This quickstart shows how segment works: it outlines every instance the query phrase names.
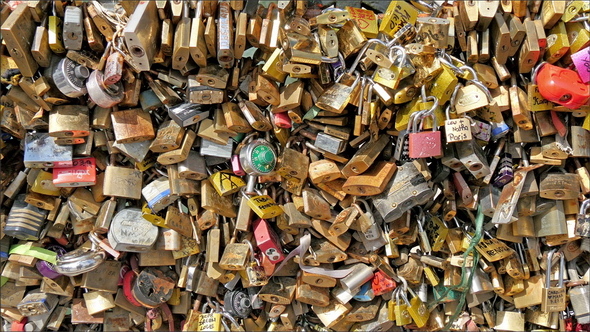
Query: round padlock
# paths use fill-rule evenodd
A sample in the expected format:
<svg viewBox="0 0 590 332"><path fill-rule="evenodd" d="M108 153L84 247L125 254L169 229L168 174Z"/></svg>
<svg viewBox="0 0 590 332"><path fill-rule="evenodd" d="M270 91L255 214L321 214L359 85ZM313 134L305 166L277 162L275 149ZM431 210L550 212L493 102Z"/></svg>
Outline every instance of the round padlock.
<svg viewBox="0 0 590 332"><path fill-rule="evenodd" d="M87 89L85 85L85 81L90 75L88 68L80 65L68 58L62 58L59 62L53 72L52 77L55 84L59 91L68 97L75 98L79 97L87 93Z"/></svg>
<svg viewBox="0 0 590 332"><path fill-rule="evenodd" d="M250 314L252 310L252 303L249 296L246 291L242 289L237 290L229 291L225 294L224 299L224 307L231 315L236 316L242 318L247 318Z"/></svg>
<svg viewBox="0 0 590 332"><path fill-rule="evenodd" d="M142 217L143 214L139 208L127 208L118 212L112 219L108 234L109 242L114 249L119 251L136 252L142 252L147 251L152 247L156 240L158 235L158 227L154 225Z"/></svg>
<svg viewBox="0 0 590 332"><path fill-rule="evenodd" d="M99 106L105 108L110 108L116 105L122 101L124 97L124 90L123 85L119 82L107 86L104 81L103 72L95 70L90 75L86 84L88 90L88 94L91 100Z"/></svg>
<svg viewBox="0 0 590 332"><path fill-rule="evenodd" d="M251 175L266 175L272 172L275 167L277 158L276 153L272 145L267 141L263 139L255 139L243 148L240 150L240 162L245 172Z"/></svg>
<svg viewBox="0 0 590 332"><path fill-rule="evenodd" d="M155 267L147 267L138 275L133 284L132 294L135 299L145 307L154 308L167 301L171 298L176 284L177 275L171 270L165 272Z"/></svg>

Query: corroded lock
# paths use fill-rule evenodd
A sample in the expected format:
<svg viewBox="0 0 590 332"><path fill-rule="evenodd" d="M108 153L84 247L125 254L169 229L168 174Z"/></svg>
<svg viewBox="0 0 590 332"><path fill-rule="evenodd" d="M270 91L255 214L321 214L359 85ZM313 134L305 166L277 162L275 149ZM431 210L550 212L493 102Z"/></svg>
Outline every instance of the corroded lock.
<svg viewBox="0 0 590 332"><path fill-rule="evenodd" d="M177 277L176 273L170 270L164 270L153 267L147 267L141 271L135 280L132 289L132 293L135 299L145 307L153 308L169 300L173 292Z"/></svg>
<svg viewBox="0 0 590 332"><path fill-rule="evenodd" d="M373 202L375 208L381 215L386 223L399 218L406 211L414 206L422 204L431 198L434 194L431 188L427 185L426 180L413 163L406 163L398 168L392 179L386 187L383 193L374 197Z"/></svg>

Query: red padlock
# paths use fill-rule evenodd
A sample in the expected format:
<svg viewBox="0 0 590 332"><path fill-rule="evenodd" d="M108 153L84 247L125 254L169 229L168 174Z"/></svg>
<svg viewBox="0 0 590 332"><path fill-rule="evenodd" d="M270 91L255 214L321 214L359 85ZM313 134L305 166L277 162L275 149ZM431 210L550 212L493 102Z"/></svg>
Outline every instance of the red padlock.
<svg viewBox="0 0 590 332"><path fill-rule="evenodd" d="M258 247L265 256L274 264L280 263L285 257L282 251L278 236L276 234L265 219L259 219L254 222L253 227L255 239Z"/></svg>
<svg viewBox="0 0 590 332"><path fill-rule="evenodd" d="M536 75L533 73L533 82L537 82L539 93L547 100L553 102L571 109L577 109L588 102L590 98L590 86L582 81L577 72L569 69L558 67L547 63L543 63L536 69Z"/></svg>
<svg viewBox="0 0 590 332"><path fill-rule="evenodd" d="M290 117L289 117L287 112L283 112L281 113L277 113L273 114L274 118L274 123L277 127L282 128L287 128L287 129L292 127L292 122Z"/></svg>
<svg viewBox="0 0 590 332"><path fill-rule="evenodd" d="M419 158L438 157L442 156L442 144L441 133L437 128L436 120L434 114L434 110L438 106L438 102L435 97L430 96L428 100L434 98L435 102L433 107L427 112L427 116L431 116L433 120L433 131L425 131L421 132L423 123L425 117L417 116L414 123L408 125L413 125L412 132L408 135L409 145L409 157L413 159ZM418 127L418 123L420 123L420 127Z"/></svg>
<svg viewBox="0 0 590 332"><path fill-rule="evenodd" d="M381 271L376 271L372 280L372 289L375 296L379 296L393 291L397 286L395 281L387 276L386 274Z"/></svg>
<svg viewBox="0 0 590 332"><path fill-rule="evenodd" d="M57 187L79 187L90 186L96 184L96 163L94 157L89 157L85 158L74 158L72 167L54 169L53 174L53 184Z"/></svg>

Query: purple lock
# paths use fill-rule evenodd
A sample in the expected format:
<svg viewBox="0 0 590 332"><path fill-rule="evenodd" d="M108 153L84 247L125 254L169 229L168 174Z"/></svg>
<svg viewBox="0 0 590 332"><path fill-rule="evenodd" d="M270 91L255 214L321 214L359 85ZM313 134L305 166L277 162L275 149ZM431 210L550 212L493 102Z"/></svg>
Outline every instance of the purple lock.
<svg viewBox="0 0 590 332"><path fill-rule="evenodd" d="M571 55L571 58L574 65L582 82L586 83L590 82L590 46L589 46Z"/></svg>
<svg viewBox="0 0 590 332"><path fill-rule="evenodd" d="M502 157L498 166L499 170L493 181L493 185L496 187L502 187L511 181L512 181L513 177L512 158L510 153L504 153L503 157Z"/></svg>
<svg viewBox="0 0 590 332"><path fill-rule="evenodd" d="M233 173L238 176L242 176L246 175L246 173L243 169L240 162L239 157L239 155L232 155L231 160L231 164Z"/></svg>
<svg viewBox="0 0 590 332"><path fill-rule="evenodd" d="M54 270L54 265L46 261L42 260L37 260L36 267L41 274L45 277L52 279L54 279L62 275ZM57 252L57 257L60 257L66 253L66 251L63 247L56 245L51 245L45 248L52 251Z"/></svg>

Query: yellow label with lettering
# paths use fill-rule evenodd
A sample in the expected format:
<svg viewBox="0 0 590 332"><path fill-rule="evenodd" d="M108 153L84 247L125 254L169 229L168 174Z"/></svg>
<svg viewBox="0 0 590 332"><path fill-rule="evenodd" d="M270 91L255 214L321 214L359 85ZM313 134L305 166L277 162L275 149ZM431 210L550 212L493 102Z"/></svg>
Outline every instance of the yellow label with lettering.
<svg viewBox="0 0 590 332"><path fill-rule="evenodd" d="M417 19L418 14L419 10L407 2L403 1L391 1L386 11L379 27L379 31L384 33L391 37L393 37L395 33L407 24L411 24L414 25Z"/></svg>
<svg viewBox="0 0 590 332"><path fill-rule="evenodd" d="M537 85L533 84L529 84L527 87L528 97L528 101L531 111L539 111L550 110L554 108L555 104L545 99L540 93Z"/></svg>

